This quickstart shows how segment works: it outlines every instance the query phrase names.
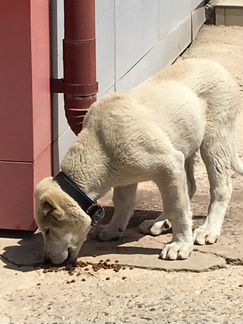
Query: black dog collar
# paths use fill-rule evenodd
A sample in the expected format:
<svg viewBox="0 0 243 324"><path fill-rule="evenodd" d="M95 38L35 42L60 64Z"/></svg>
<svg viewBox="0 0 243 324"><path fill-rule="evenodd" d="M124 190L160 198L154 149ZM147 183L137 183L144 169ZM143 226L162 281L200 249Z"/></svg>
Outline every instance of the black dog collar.
<svg viewBox="0 0 243 324"><path fill-rule="evenodd" d="M81 190L72 179L71 179L65 174L61 171L52 179L54 180L60 185L61 189L74 199L86 213L90 216L92 221L91 225L94 226L98 225L100 222L104 217L104 211L103 207L97 204L83 192Z"/></svg>

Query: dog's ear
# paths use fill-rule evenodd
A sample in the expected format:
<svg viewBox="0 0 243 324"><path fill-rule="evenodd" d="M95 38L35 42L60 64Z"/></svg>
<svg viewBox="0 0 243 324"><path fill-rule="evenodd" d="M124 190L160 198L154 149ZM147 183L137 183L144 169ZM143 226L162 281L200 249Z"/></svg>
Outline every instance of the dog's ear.
<svg viewBox="0 0 243 324"><path fill-rule="evenodd" d="M45 217L52 217L57 221L61 221L65 219L66 219L65 213L64 211L58 202L58 201L57 197L53 196L52 197L50 193L43 193L40 198L41 211Z"/></svg>

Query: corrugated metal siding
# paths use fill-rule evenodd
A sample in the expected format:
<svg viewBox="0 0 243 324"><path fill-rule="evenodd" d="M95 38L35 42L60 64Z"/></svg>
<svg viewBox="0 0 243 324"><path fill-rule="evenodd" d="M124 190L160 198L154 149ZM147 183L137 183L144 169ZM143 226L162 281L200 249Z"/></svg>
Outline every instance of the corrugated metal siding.
<svg viewBox="0 0 243 324"><path fill-rule="evenodd" d="M190 43L197 33L205 18L202 11L195 10L202 2L202 0L185 0L181 1L175 0L97 0L97 60L98 70L99 92L100 96L107 92L118 91L125 91L142 81L160 69L171 63Z"/></svg>

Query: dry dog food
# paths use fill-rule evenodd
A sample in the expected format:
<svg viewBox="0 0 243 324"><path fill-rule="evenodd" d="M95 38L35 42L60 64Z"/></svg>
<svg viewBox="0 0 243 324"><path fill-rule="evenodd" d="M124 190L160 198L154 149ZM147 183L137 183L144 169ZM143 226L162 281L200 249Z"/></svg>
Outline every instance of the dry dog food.
<svg viewBox="0 0 243 324"><path fill-rule="evenodd" d="M66 271L71 277L72 276L76 273L76 276L81 276L83 271L88 274L93 276L95 275L91 273L93 272L97 272L101 270L105 270L110 269L117 273L122 269L123 270L127 269L127 266L123 265L119 263L119 260L116 260L112 263L110 259L106 259L105 261L101 259L99 262L95 263L87 261L79 261L74 265L68 265L60 267L54 267L51 265L45 264L37 267L35 268L42 269L43 269L43 273L54 272ZM67 285L75 282L75 279L71 279L73 280L66 281ZM131 270L134 268L130 265L128 268ZM81 281L86 281L86 279L82 277ZM123 275L122 280L124 280L127 278ZM110 280L110 277L106 277L105 280Z"/></svg>
<svg viewBox="0 0 243 324"><path fill-rule="evenodd" d="M68 265L61 267L57 267L50 265L46 264L40 265L35 268L39 269L43 269L43 273L52 272L54 272L67 271L69 275L73 275L74 270L78 268L84 268L84 271L88 271L92 270L96 272L102 269L104 270L109 269L113 269L113 271L118 272L122 269L125 270L126 266L121 264L120 265L118 260L115 260L114 263L109 262L112 261L109 259L104 260L106 261L100 260L100 261L96 263L85 261L79 261L74 265ZM133 267L129 267L129 269L133 269Z"/></svg>
<svg viewBox="0 0 243 324"><path fill-rule="evenodd" d="M70 281L65 282L68 284L75 283L75 280L73 279Z"/></svg>

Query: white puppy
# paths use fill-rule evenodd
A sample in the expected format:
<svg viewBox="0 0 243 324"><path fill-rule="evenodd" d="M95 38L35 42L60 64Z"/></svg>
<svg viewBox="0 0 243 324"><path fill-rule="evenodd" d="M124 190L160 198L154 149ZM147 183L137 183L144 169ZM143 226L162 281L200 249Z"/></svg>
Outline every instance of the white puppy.
<svg viewBox="0 0 243 324"><path fill-rule="evenodd" d="M238 157L234 135L236 119L240 108L240 92L235 82L226 70L218 64L209 60L189 59L177 63L125 94L113 94L93 104L86 117L84 127L61 164L61 170L76 187L73 194L56 178L47 178L41 181L36 190L37 207L36 221L43 234L45 243L45 255L52 263L62 263L68 256L74 261L91 227L90 204L114 187L114 214L110 223L101 229L98 235L101 240L112 240L120 237L125 230L134 209L137 182L153 180L160 190L164 207L164 218L160 217L154 221L145 221L140 227L144 233L160 234L165 226L171 223L173 230L173 241L162 248L161 259L187 259L193 248L193 240L200 244L213 243L218 239L232 192L230 172L231 168L243 175L243 167ZM190 198L195 191L195 182L193 174L194 154L199 148L208 173L211 198L207 219L203 225L192 233L192 216L190 208ZM82 198L85 202L90 202L86 209L75 195L80 190L89 197ZM165 223L165 217L170 221Z"/></svg>

